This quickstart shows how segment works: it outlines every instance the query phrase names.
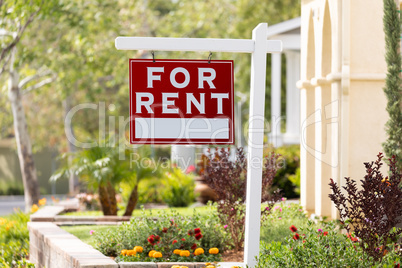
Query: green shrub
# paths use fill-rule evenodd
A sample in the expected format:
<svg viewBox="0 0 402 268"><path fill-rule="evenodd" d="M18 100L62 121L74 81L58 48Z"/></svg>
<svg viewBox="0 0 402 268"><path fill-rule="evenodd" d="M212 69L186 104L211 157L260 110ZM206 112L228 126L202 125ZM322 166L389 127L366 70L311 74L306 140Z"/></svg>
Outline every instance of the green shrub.
<svg viewBox="0 0 402 268"><path fill-rule="evenodd" d="M260 236L261 242L268 243L275 241L275 242L279 242L286 243L286 237L292 232L289 230L289 226L294 225L301 227L308 227L308 220L307 216L304 212L302 207L298 204L294 203L288 203L282 202L275 205L272 209L272 213L265 215L261 223L261 234Z"/></svg>
<svg viewBox="0 0 402 268"><path fill-rule="evenodd" d="M162 178L155 178L157 177L149 179L139 181L138 190L138 205L141 205L149 203L164 203L161 194L160 194L163 190Z"/></svg>
<svg viewBox="0 0 402 268"><path fill-rule="evenodd" d="M123 247L122 245L128 244L127 243L127 241L128 237L123 236L128 233L127 232L124 227L128 227L124 223L121 228L115 229L111 229L100 232L98 232L94 234L94 238L96 242L95 248L105 255L108 256L114 257L118 256L119 253Z"/></svg>
<svg viewBox="0 0 402 268"><path fill-rule="evenodd" d="M2 265L6 267L34 267L26 263L24 259L28 256L29 244L29 233L27 227L27 223L29 220L29 214L26 214L20 211L16 211L16 212L10 215L0 219L0 266Z"/></svg>
<svg viewBox="0 0 402 268"><path fill-rule="evenodd" d="M24 190L23 186L22 181L18 182L5 182L5 179L0 179L0 181L4 181L0 184L0 195L22 195L24 194Z"/></svg>
<svg viewBox="0 0 402 268"><path fill-rule="evenodd" d="M297 170L300 166L300 145L290 145L276 148L270 148L264 151L264 155L268 155L269 151L273 151L277 154L280 154L279 161L281 163L281 167L278 169L274 179L273 189L281 189L281 193L284 197L291 198L298 198L300 195L300 170L298 173Z"/></svg>
<svg viewBox="0 0 402 268"><path fill-rule="evenodd" d="M359 243L357 238L351 239L347 236L338 232L336 224L333 222L326 223L321 229L317 229L316 225L310 221L307 228L300 228L287 237L287 244L279 242L272 242L267 244L263 244L258 263L258 268L275 267L372 267L373 259L367 255L363 253L362 249L357 245ZM396 253L396 247L390 247L389 252L384 258L382 263L376 267L396 267L401 260Z"/></svg>
<svg viewBox="0 0 402 268"><path fill-rule="evenodd" d="M195 197L194 192L195 184L193 176L189 174L185 174L181 169L177 168L173 168L168 172L166 172L164 178L162 182L163 186L163 190L161 194L163 202L172 207L186 207L195 201Z"/></svg>

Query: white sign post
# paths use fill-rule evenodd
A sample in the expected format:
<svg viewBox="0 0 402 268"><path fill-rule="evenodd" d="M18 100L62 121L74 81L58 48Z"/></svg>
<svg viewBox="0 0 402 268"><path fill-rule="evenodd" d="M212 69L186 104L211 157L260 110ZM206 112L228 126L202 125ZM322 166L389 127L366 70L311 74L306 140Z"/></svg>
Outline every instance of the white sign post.
<svg viewBox="0 0 402 268"><path fill-rule="evenodd" d="M115 44L116 48L120 50L141 50L164 51L186 51L215 52L252 53L251 72L249 126L247 164L247 187L246 210L244 264L254 268L256 264L256 259L259 255L261 203L262 172L263 158L264 113L265 97L266 61L266 53L278 53L282 51L282 45L281 41L273 40L267 40L267 33L268 27L266 23L261 23L253 30L252 39L220 39L198 38L168 38L146 37L116 37Z"/></svg>

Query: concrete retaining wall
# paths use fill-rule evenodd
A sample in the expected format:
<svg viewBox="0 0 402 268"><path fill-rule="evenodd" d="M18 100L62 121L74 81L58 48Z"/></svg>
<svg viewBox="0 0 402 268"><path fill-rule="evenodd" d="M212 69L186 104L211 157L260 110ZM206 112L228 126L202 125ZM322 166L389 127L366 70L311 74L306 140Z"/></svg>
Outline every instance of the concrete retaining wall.
<svg viewBox="0 0 402 268"><path fill-rule="evenodd" d="M54 224L49 222L29 222L28 227L30 235L30 261L36 264L36 268L53 268L51 267L60 268L80 267L93 268L115 268L119 267L117 263L112 260L82 241L77 238L73 235L63 230Z"/></svg>

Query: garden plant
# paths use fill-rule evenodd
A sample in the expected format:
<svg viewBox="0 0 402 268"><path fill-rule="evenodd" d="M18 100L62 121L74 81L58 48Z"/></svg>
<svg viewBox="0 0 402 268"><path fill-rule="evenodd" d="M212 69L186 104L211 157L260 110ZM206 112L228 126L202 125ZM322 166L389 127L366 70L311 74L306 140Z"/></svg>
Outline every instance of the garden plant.
<svg viewBox="0 0 402 268"><path fill-rule="evenodd" d="M224 227L220 223L214 206L210 205L210 212L207 216L201 215L195 211L192 217L188 217L182 216L173 210L171 214L159 212L157 215L143 213L142 217L136 217L131 219L130 223L125 223L115 229L97 233L94 234L96 242L95 247L107 256L117 256L116 261L194 261L211 262L220 260L220 253L226 249L228 237ZM157 258L152 254L158 251Z"/></svg>
<svg viewBox="0 0 402 268"><path fill-rule="evenodd" d="M28 262L27 259L29 255L29 234L27 224L30 219L30 213L25 213L18 209L16 209L13 214L8 215L4 217L0 217L0 267L35 267L34 264ZM31 208L31 212L33 213L46 204L46 198L41 198L36 205L35 203Z"/></svg>
<svg viewBox="0 0 402 268"><path fill-rule="evenodd" d="M258 268L275 267L350 267L358 268L363 267L400 267L400 256L398 255L399 247L395 246L389 247L389 252L385 255L381 264L373 262L373 258L364 253L363 249L359 245L360 239L353 235L349 234L341 234L339 231L339 226L335 221L327 222L321 222L319 227L314 221L308 221L308 226L305 228L299 228L293 225L289 226L289 234L284 242L278 242L274 241L269 243L263 242L261 246L262 249L258 261Z"/></svg>
<svg viewBox="0 0 402 268"><path fill-rule="evenodd" d="M402 222L402 190L401 186L402 174L397 168L397 163L395 155L389 161L389 176L384 176L381 171L383 154L379 153L375 162L368 163L364 163L366 170L366 174L361 182L361 190L359 190L354 180L349 178L345 178L347 186L341 187L346 191L346 195L342 193L341 188L331 179L330 185L333 193L329 195L331 199L334 203L340 214L341 223L349 233L352 232L360 239L359 244L363 251L369 255L375 261L381 261L388 252L393 250L394 246L401 247L397 243L402 233L402 228L396 228L397 224ZM402 257L402 252L398 250L398 254Z"/></svg>
<svg viewBox="0 0 402 268"><path fill-rule="evenodd" d="M217 208L219 217L222 224L228 228L234 248L238 251L243 248L244 238L245 216L245 210L247 174L247 163L245 154L242 148L238 148L236 152L236 159L233 161L230 160L230 150L222 148L216 149L215 153L209 153L205 169L205 180L209 187L214 190L218 197ZM262 178L262 191L261 202L266 204L262 211L262 215L270 213L274 204L281 199L278 190L272 193L270 190L277 170L277 166L278 155L272 153L264 159L264 166Z"/></svg>

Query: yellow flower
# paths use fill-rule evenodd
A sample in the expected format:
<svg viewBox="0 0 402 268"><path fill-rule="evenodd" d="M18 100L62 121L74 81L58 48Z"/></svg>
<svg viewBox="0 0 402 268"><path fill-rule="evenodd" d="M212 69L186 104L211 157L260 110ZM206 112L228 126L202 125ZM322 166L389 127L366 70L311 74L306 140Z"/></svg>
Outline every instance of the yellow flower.
<svg viewBox="0 0 402 268"><path fill-rule="evenodd" d="M161 258L162 257L162 253L160 252L155 252L153 255L154 258Z"/></svg>
<svg viewBox="0 0 402 268"><path fill-rule="evenodd" d="M134 250L127 250L126 254L128 255L126 256L135 256L136 255L136 251Z"/></svg>
<svg viewBox="0 0 402 268"><path fill-rule="evenodd" d="M190 255L190 251L188 250L183 250L180 252L180 256L183 257L189 257Z"/></svg>
<svg viewBox="0 0 402 268"><path fill-rule="evenodd" d="M214 255L219 253L219 249L217 248L210 248L209 251L210 254L214 254Z"/></svg>
<svg viewBox="0 0 402 268"><path fill-rule="evenodd" d="M151 250L148 255L149 257L153 257L153 255L156 251L155 250Z"/></svg>
<svg viewBox="0 0 402 268"><path fill-rule="evenodd" d="M3 225L7 223L7 219L1 218L0 219L0 225Z"/></svg>
<svg viewBox="0 0 402 268"><path fill-rule="evenodd" d="M46 198L43 198L38 201L39 206L44 206L46 203Z"/></svg>
<svg viewBox="0 0 402 268"><path fill-rule="evenodd" d="M142 253L143 252L143 248L140 246L135 246L134 249L137 253Z"/></svg>
<svg viewBox="0 0 402 268"><path fill-rule="evenodd" d="M198 248L194 251L194 255L197 256L203 254L204 254L204 250L202 248Z"/></svg>
<svg viewBox="0 0 402 268"><path fill-rule="evenodd" d="M12 222L7 223L6 227L5 227L7 231L14 226L15 221L10 221Z"/></svg>
<svg viewBox="0 0 402 268"><path fill-rule="evenodd" d="M31 210L32 213L36 213L34 212L38 211L39 207L37 206L39 205L33 204Z"/></svg>
<svg viewBox="0 0 402 268"><path fill-rule="evenodd" d="M127 252L127 250L123 249L125 250L121 250L121 255L126 256Z"/></svg>
<svg viewBox="0 0 402 268"><path fill-rule="evenodd" d="M180 255L181 251L180 249L176 249L172 252L175 253L173 254Z"/></svg>

